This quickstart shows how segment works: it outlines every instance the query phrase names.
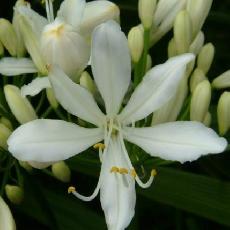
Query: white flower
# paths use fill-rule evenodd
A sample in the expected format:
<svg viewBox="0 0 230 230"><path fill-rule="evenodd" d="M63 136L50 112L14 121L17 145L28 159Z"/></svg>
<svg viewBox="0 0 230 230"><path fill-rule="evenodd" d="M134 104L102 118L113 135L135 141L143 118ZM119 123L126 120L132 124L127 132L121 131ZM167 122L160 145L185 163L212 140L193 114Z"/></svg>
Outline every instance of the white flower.
<svg viewBox="0 0 230 230"><path fill-rule="evenodd" d="M13 218L10 210L8 206L4 201L0 195L0 229L3 230L16 230L15 222Z"/></svg>
<svg viewBox="0 0 230 230"><path fill-rule="evenodd" d="M81 73L88 64L90 56L90 47L89 43L91 34L94 28L101 23L109 19L119 19L119 8L113 3L105 0L99 1L94 1L87 3L83 0L64 0L62 3L55 19L53 11L52 0L46 0L47 19L34 11L27 5L15 6L15 14L17 14L19 28L20 28L27 50L32 58L33 62L28 58L3 58L0 62L0 73L8 76L39 72L40 74L45 76L47 72L46 64L56 64L60 66L68 76L75 80L79 79ZM34 93L31 85L22 93L25 95L27 94L34 95ZM38 91L43 90L44 84L39 84L39 81L34 82Z"/></svg>
<svg viewBox="0 0 230 230"><path fill-rule="evenodd" d="M9 150L19 160L44 162L64 160L73 156L85 150L94 144L104 140L104 144L97 144L102 165L98 184L92 195L88 197L82 196L71 187L70 192L85 201L90 201L100 192L101 205L105 213L106 221L109 229L118 230L126 228L133 217L136 199L135 188L135 180L141 187L146 188L151 185L155 172L153 171L149 180L145 184L140 180L133 167L126 149L124 139L139 146L152 156L157 156L169 160L174 160L182 162L195 160L202 155L222 152L227 144L225 138L219 138L214 131L197 122L173 122L145 128L136 128L130 125L144 118L164 104L174 95L186 69L186 64L195 58L193 54L187 54L169 59L165 64L158 65L147 72L143 80L135 90L126 106L119 113L123 99L131 80L131 64L127 41L118 24L113 21L108 22L98 26L93 35L92 52L92 68L95 81L105 103L106 114L102 113L90 92L80 86L67 77L59 67L52 67L49 77L57 98L63 107L70 113L98 127L96 128L83 128L75 124L59 120L35 120L19 127L8 140Z"/></svg>

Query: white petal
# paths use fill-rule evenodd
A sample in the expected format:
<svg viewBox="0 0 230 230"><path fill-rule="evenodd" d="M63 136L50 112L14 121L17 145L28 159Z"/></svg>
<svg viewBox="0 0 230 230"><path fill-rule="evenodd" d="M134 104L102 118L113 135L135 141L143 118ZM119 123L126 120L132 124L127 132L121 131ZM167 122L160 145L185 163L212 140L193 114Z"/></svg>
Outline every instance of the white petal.
<svg viewBox="0 0 230 230"><path fill-rule="evenodd" d="M56 66L51 70L49 75L52 86L55 93L56 97L62 106L70 113L79 117L84 120L96 125L101 126L104 121L104 115L99 108L96 103L91 93L87 90L79 85L75 83L70 79L65 74L61 69Z"/></svg>
<svg viewBox="0 0 230 230"><path fill-rule="evenodd" d="M38 71L31 59L27 58L9 58L5 57L7 58L2 58L0 61L0 72L2 75L9 76L13 76L28 73L35 73Z"/></svg>
<svg viewBox="0 0 230 230"><path fill-rule="evenodd" d="M94 77L95 81L102 96L105 102L106 110L108 115L113 115L117 114L120 108L122 101L123 97L127 90L130 82L131 76L131 63L127 40L124 33L121 30L119 25L113 21L109 21L102 24L96 28L93 34L92 51L91 64Z"/></svg>
<svg viewBox="0 0 230 230"><path fill-rule="evenodd" d="M40 15L36 12L30 8L25 6L21 6L16 8L17 12L22 16L31 27L33 31L38 37L39 40L42 31L45 25L49 23L48 22L46 18Z"/></svg>
<svg viewBox="0 0 230 230"><path fill-rule="evenodd" d="M29 161L27 163L34 168L39 169L43 169L48 167L54 163L56 162L44 162L46 163L43 162Z"/></svg>
<svg viewBox="0 0 230 230"><path fill-rule="evenodd" d="M69 24L77 28L78 26L81 22L83 15L85 7L85 0L64 0L60 7L59 12L58 10L57 16L62 18Z"/></svg>
<svg viewBox="0 0 230 230"><path fill-rule="evenodd" d="M124 168L129 169L128 164L125 159L124 154L121 149L121 147L117 140L110 142L108 149L103 159L102 167L101 182L100 197L102 209L104 210L105 215L108 229L115 230L120 230L124 229L128 226L134 215L135 209L136 198L135 187L135 180L128 174L122 175L118 173L110 172L111 168L115 166L119 168Z"/></svg>
<svg viewBox="0 0 230 230"><path fill-rule="evenodd" d="M10 210L8 206L4 201L0 195L0 229L3 230L16 230L16 228L15 223Z"/></svg>
<svg viewBox="0 0 230 230"><path fill-rule="evenodd" d="M166 160L173 160L178 161L182 163L188 161L192 161L197 159L201 156L213 153L213 154L223 152L227 146L227 142L224 138L220 138L212 129L208 128L201 123L197 122L171 122L169 123L161 124L154 127L146 128L124 128L124 137L129 141L137 145L151 155L159 157Z"/></svg>
<svg viewBox="0 0 230 230"><path fill-rule="evenodd" d="M194 59L194 54L185 54L175 57L171 58L163 64L156 66L146 73L142 81L135 90L130 99L127 105L123 110L119 116L121 121L126 124L134 122L140 120L144 118L162 106L170 100L175 94L181 79L184 75L186 68L187 63Z"/></svg>
<svg viewBox="0 0 230 230"><path fill-rule="evenodd" d="M48 77L37 77L39 78L35 78L32 82L28 84L23 86L21 89L21 95L24 97L29 95L30 96L34 96L41 92L43 89L47 88L51 88L51 85Z"/></svg>
<svg viewBox="0 0 230 230"><path fill-rule="evenodd" d="M64 160L73 156L85 150L94 144L102 140L103 138L103 130L98 128L90 129L83 128L75 124L67 122L60 120L39 119L25 124L16 129L12 134L8 140L9 150L15 158L25 161L50 162Z"/></svg>
<svg viewBox="0 0 230 230"><path fill-rule="evenodd" d="M51 23L44 28L41 39L41 48L43 55L44 59L47 63L52 65L56 64L69 76L73 78L77 75L79 77L80 74L87 65L90 55L90 48L86 41L78 32L74 31L73 27L65 23L61 19L57 19L52 23Z"/></svg>
<svg viewBox="0 0 230 230"><path fill-rule="evenodd" d="M102 0L98 1L95 1L87 2L80 27L81 33L85 35L90 35L95 27L108 20L112 19L118 21L119 21L120 12L118 6L111 2L109 1Z"/></svg>

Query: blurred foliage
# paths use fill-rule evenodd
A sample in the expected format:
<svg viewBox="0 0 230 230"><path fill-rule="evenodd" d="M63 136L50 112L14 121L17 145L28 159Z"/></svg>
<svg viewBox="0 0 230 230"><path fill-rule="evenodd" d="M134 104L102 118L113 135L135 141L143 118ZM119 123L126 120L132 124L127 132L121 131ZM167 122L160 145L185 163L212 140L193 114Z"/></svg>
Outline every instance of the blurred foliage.
<svg viewBox="0 0 230 230"><path fill-rule="evenodd" d="M178 229L198 230L203 229L230 229L230 170L229 165L230 161L229 152L215 156L210 156L200 159L193 163L187 163L183 165L175 164L168 166L160 165L157 159L142 162L148 172L148 167L153 167L157 168L158 174L154 183L150 189L144 190L138 189L138 194L136 210L136 215L128 229L130 230L141 229L153 229L155 230ZM94 229L106 229L103 213L100 207L99 196L93 202L85 203L67 194L68 185L64 184L49 176L35 169L31 176L26 171L21 170L24 176L25 190L25 201L19 206L11 205L12 211L16 220L18 230L25 230L29 229L38 230L64 230L75 229L79 230ZM207 19L203 29L205 33L206 42L213 42L216 48L215 60L208 77L212 79L229 68L230 52L230 48L229 44L230 36L229 30L230 24L230 0L214 0L210 15ZM93 190L97 182L100 166L97 155L89 151L73 158L67 161L72 171L72 182L81 193L88 194ZM121 22L123 30L126 32L133 26L139 23L137 12L137 0L115 0L121 9ZM171 31L151 51L154 64L159 63L166 59L167 51L167 43L171 37ZM12 18L12 7L16 1L5 0L1 2L0 13L1 17ZM31 1L32 5L41 12L45 13L38 0ZM213 96L213 100L219 97L220 91ZM59 5L58 0L54 3Z"/></svg>

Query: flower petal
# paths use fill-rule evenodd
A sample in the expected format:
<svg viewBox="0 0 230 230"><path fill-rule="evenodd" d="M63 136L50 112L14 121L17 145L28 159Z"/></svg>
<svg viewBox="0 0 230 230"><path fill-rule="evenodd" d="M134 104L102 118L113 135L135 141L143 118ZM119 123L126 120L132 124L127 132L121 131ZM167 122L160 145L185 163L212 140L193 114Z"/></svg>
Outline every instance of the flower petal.
<svg viewBox="0 0 230 230"><path fill-rule="evenodd" d="M41 92L43 89L47 88L51 88L51 85L48 77L37 77L39 78L35 78L32 82L28 84L23 86L21 89L21 95L24 97L29 95L30 96L34 96Z"/></svg>
<svg viewBox="0 0 230 230"><path fill-rule="evenodd" d="M13 218L10 210L8 206L4 201L0 195L0 229L9 230L16 230L15 222Z"/></svg>
<svg viewBox="0 0 230 230"><path fill-rule="evenodd" d="M2 75L9 76L13 76L28 73L35 73L38 71L31 59L27 58L9 58L5 57L7 58L2 58L0 61L0 72Z"/></svg>
<svg viewBox="0 0 230 230"><path fill-rule="evenodd" d="M52 86L57 99L64 108L70 113L79 117L84 120L96 125L101 126L104 121L104 115L99 108L90 92L86 90L86 89L75 83L70 79L68 77L59 67L55 66L51 70L49 75Z"/></svg>
<svg viewBox="0 0 230 230"><path fill-rule="evenodd" d="M159 157L166 160L173 160L178 161L182 163L188 161L192 161L198 159L200 156L209 154L210 153L214 153L212 154L223 152L227 146L227 142L224 138L220 138L212 129L208 128L201 123L197 122L168 122L170 123L160 124L154 127L146 128L124 128L124 137L129 141L137 145L151 155Z"/></svg>
<svg viewBox="0 0 230 230"><path fill-rule="evenodd" d="M125 159L120 145L117 140L115 140L110 142L108 149L103 159L102 168L101 180L100 197L102 209L104 210L107 224L109 229L124 229L128 226L134 215L135 209L136 198L135 185L135 181L130 174L122 174L114 172L110 172L112 167L124 168L128 170L128 164Z"/></svg>
<svg viewBox="0 0 230 230"><path fill-rule="evenodd" d="M185 54L175 57L171 58L163 64L156 66L146 73L142 81L139 85L135 90L130 99L127 105L123 110L119 116L121 122L125 124L131 123L140 120L144 118L162 106L170 100L175 94L181 79L184 75L186 68L187 63L194 59L194 54Z"/></svg>
<svg viewBox="0 0 230 230"><path fill-rule="evenodd" d="M58 17L62 18L69 24L76 28L78 27L81 22L83 15L85 7L85 0L64 0L60 7L60 8L57 14Z"/></svg>
<svg viewBox="0 0 230 230"><path fill-rule="evenodd" d="M81 21L80 27L81 33L85 35L85 36L90 35L95 27L108 20L112 19L116 21L119 21L120 12L118 6L111 2L110 1L100 0L101 1L97 1L87 2L83 16L82 23Z"/></svg>
<svg viewBox="0 0 230 230"><path fill-rule="evenodd" d="M15 158L25 161L50 162L64 160L73 156L85 150L94 144L102 140L103 138L103 130L99 128L89 129L83 128L75 124L60 120L38 119L25 124L16 129L12 134L8 140L9 150Z"/></svg>
<svg viewBox="0 0 230 230"><path fill-rule="evenodd" d="M131 76L131 63L127 40L124 33L121 31L120 27L116 22L112 21L107 22L102 24L96 28L93 34L92 51L91 61L92 69L95 81L102 96L105 102L106 109L107 115L113 115L117 114L120 108L122 101L123 97L127 90L130 82Z"/></svg>

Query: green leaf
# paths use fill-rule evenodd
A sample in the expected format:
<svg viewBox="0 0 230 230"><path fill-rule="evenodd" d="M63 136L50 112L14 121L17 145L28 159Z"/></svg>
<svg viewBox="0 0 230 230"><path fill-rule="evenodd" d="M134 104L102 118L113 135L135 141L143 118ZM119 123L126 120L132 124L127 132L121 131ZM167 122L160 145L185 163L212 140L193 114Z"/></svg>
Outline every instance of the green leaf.
<svg viewBox="0 0 230 230"><path fill-rule="evenodd" d="M158 168L158 174L151 188L145 190L141 189L138 189L138 192L149 199L157 201L195 214L209 219L225 225L230 226L230 183L225 182L215 179L210 178L208 177L185 172L169 168Z"/></svg>

